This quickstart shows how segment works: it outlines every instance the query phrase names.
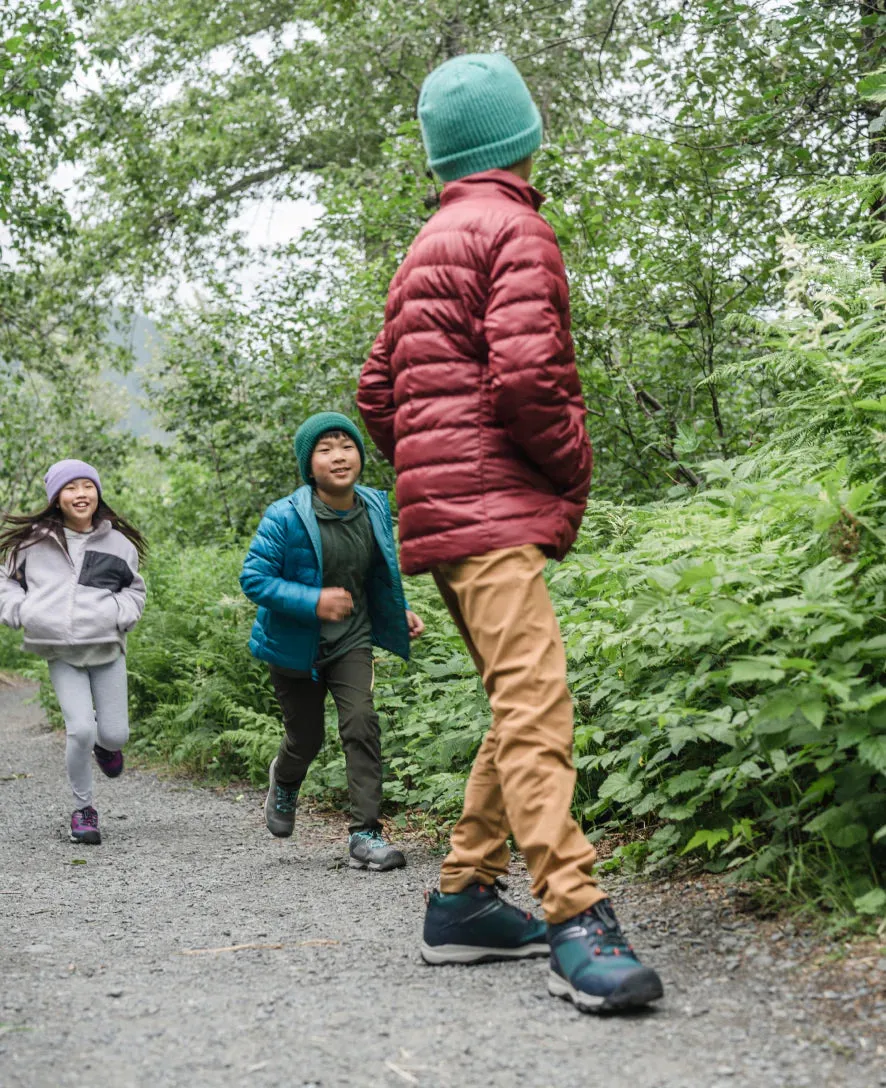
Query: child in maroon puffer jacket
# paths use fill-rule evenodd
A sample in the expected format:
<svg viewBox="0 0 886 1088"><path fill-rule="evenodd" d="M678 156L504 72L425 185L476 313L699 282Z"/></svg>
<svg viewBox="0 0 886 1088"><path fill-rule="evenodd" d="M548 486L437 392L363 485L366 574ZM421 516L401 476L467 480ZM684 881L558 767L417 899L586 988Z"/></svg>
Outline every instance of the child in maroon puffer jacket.
<svg viewBox="0 0 886 1088"><path fill-rule="evenodd" d="M592 459L569 325L568 285L556 237L538 211L542 196L528 184L532 154L541 142L541 117L516 67L501 55L466 55L445 62L426 79L419 101L419 118L431 166L445 182L439 212L423 227L391 284L383 327L361 376L357 402L371 436L396 467L402 567L409 574L430 570L478 668L490 700L494 720L480 748L467 783L464 808L441 871L440 890L429 894L421 953L428 963L464 963L550 954L549 990L585 1009L618 1009L645 1005L663 995L656 972L641 965L624 939L608 899L592 877L595 852L570 814L575 778L572 762L573 718L564 647L543 575L547 557L562 558L573 544L587 500ZM498 898L495 882L508 871L511 832L525 857L548 927Z"/></svg>

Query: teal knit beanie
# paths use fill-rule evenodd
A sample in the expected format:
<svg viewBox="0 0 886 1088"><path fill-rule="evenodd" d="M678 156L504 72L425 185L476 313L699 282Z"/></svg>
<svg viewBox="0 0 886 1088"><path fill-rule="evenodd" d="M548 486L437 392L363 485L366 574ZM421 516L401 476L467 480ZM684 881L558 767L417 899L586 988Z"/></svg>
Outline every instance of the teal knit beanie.
<svg viewBox="0 0 886 1088"><path fill-rule="evenodd" d="M303 422L297 431L293 442L294 450L302 477L307 482L312 481L311 461L314 448L323 434L335 430L341 430L353 439L360 453L361 471L365 465L365 449L362 436L358 428L348 417L336 412L322 412L313 415Z"/></svg>
<svg viewBox="0 0 886 1088"><path fill-rule="evenodd" d="M541 145L543 120L516 66L502 54L466 54L449 59L431 72L424 81L419 98L418 113L429 164L444 182L490 169L509 167L530 155Z"/></svg>

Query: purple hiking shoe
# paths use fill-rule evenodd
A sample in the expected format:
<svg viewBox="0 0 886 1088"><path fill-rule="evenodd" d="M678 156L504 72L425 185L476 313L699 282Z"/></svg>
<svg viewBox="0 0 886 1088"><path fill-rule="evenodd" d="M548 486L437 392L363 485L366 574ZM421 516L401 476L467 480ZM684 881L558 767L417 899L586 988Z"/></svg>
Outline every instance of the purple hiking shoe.
<svg viewBox="0 0 886 1088"><path fill-rule="evenodd" d="M115 778L122 774L124 767L124 761L123 754L121 750L114 751L108 750L97 744L95 744L93 749L95 757L100 769L104 775L110 778Z"/></svg>
<svg viewBox="0 0 886 1088"><path fill-rule="evenodd" d="M94 807L86 805L83 809L74 811L71 818L70 840L75 843L97 845L101 843L101 837L98 825L98 814Z"/></svg>

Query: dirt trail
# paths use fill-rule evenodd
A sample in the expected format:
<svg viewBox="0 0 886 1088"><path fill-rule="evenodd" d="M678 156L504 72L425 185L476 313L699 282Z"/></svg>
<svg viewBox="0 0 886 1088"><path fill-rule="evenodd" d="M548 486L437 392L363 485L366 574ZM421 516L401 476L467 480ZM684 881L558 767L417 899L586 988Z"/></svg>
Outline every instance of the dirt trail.
<svg viewBox="0 0 886 1088"><path fill-rule="evenodd" d="M750 921L732 910L727 899L693 883L612 887L621 919L642 956L663 973L667 997L659 1010L623 1018L587 1017L547 995L545 962L436 969L423 966L417 953L423 910L422 890L435 883L438 861L416 845L405 871L379 875L341 868L346 821L299 813L296 838L279 842L266 834L257 793L219 793L130 771L117 781L100 780L97 801L105 841L101 847L75 847L67 841L62 736L48 732L27 688L0 687L0 895L5 921L0 949L0 1083L6 1088L155 1088L391 1086L418 1085L428 1088L569 1088L594 1084L614 1088L876 1088L886 1084L886 960L877 953L827 974L808 970L808 942L799 934ZM530 907L525 873L516 872L512 897Z"/></svg>

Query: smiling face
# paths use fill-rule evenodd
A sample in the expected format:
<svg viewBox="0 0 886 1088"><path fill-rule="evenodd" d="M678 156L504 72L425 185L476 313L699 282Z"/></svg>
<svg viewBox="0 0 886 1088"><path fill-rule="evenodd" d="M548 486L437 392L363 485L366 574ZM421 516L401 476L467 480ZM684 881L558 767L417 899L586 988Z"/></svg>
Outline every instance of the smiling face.
<svg viewBox="0 0 886 1088"><path fill-rule="evenodd" d="M88 530L92 524L93 517L98 507L99 493L93 481L84 477L67 483L59 493L57 500L66 527L80 532Z"/></svg>
<svg viewBox="0 0 886 1088"><path fill-rule="evenodd" d="M353 505L353 491L361 470L361 459L359 450L353 439L343 431L333 431L321 436L314 447L311 459L311 471L319 497L330 506L345 509Z"/></svg>

